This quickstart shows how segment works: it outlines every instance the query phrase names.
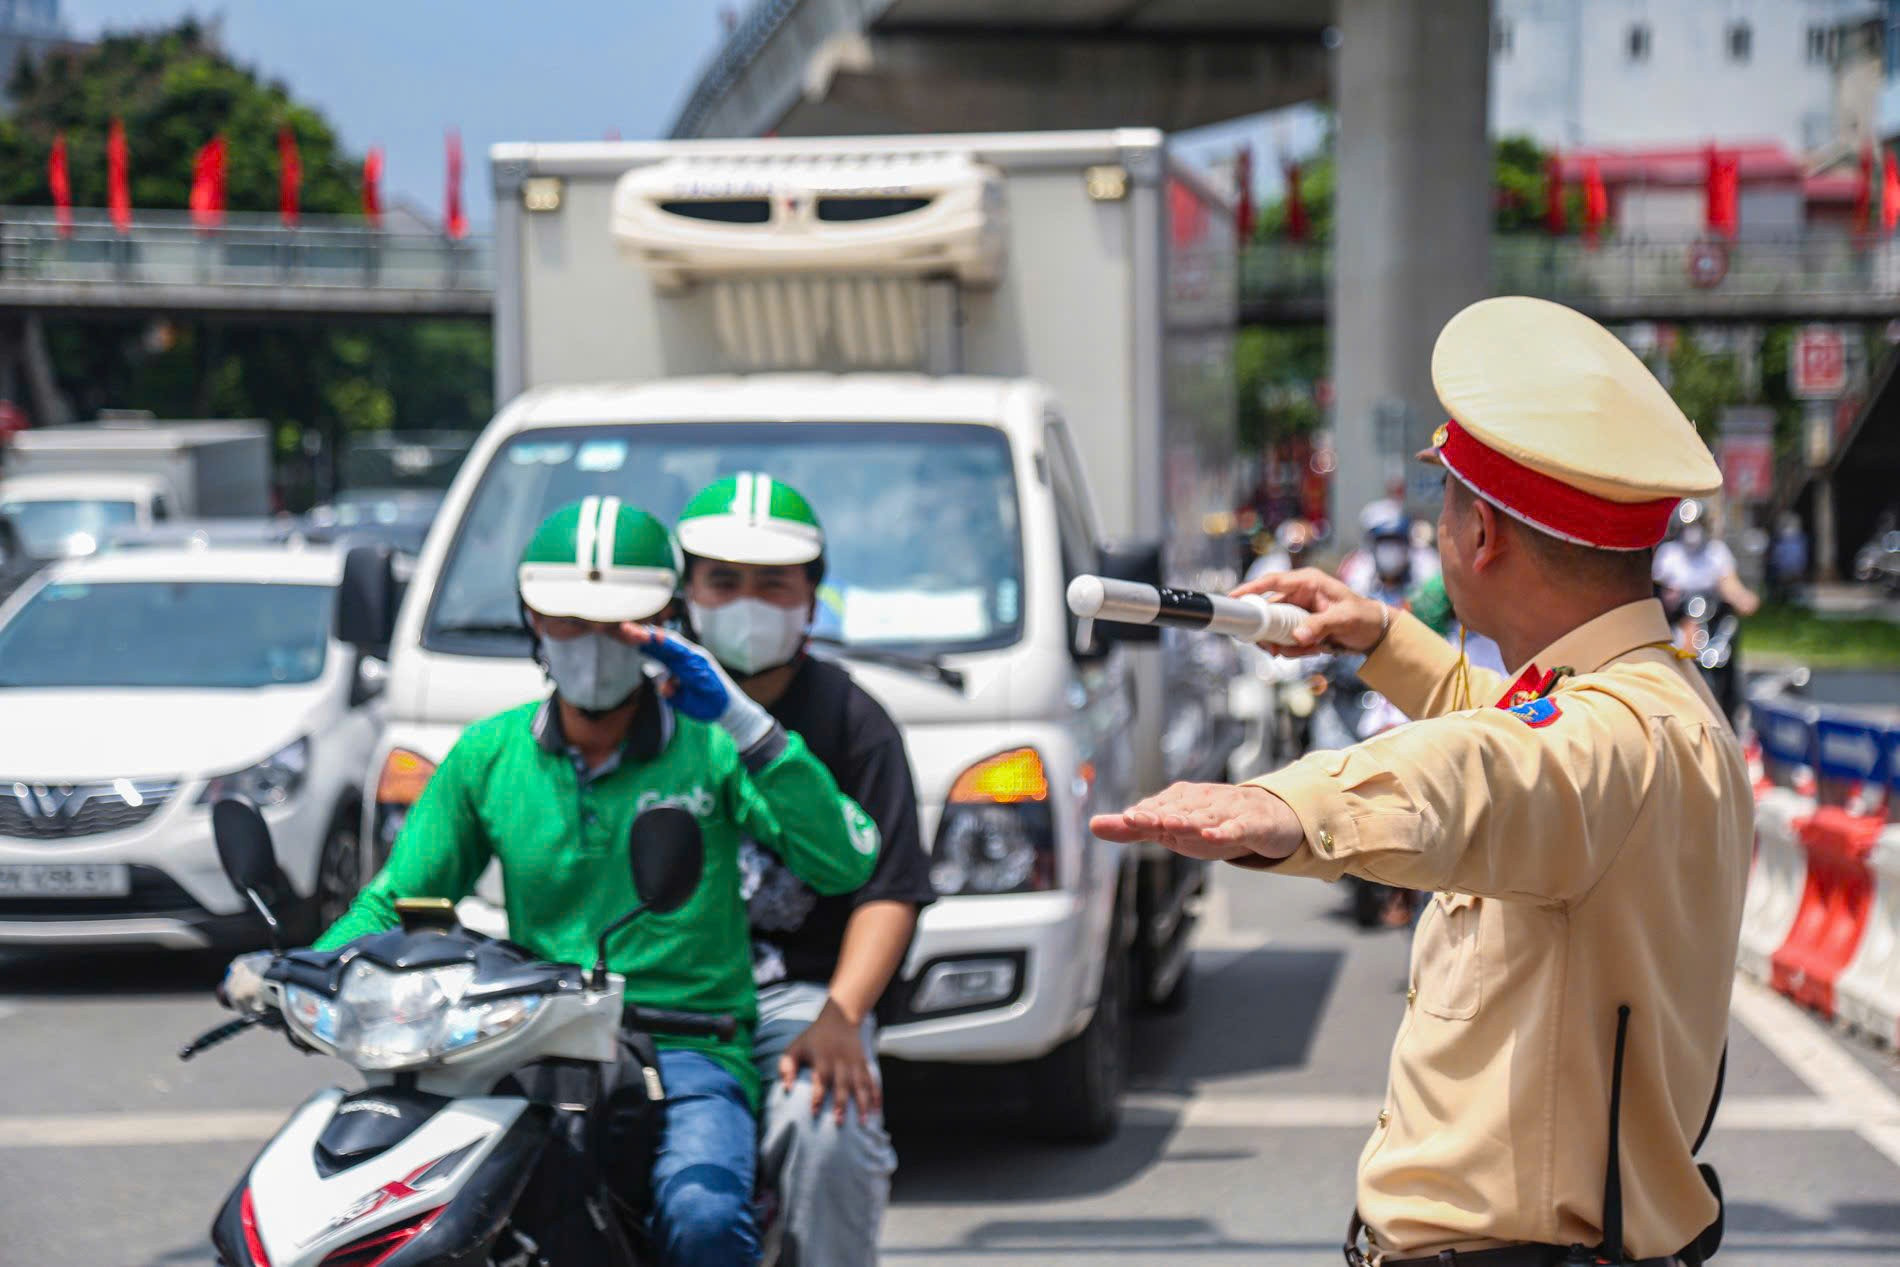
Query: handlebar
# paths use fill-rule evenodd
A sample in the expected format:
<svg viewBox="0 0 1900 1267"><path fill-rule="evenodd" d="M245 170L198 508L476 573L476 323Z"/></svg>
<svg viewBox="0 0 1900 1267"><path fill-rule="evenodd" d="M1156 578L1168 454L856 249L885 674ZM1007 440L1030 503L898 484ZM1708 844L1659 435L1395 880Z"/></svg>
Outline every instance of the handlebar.
<svg viewBox="0 0 1900 1267"><path fill-rule="evenodd" d="M179 1051L178 1060L188 1061L205 1050L229 1040L249 1028L262 1024L268 1025L272 1018L268 1013L258 1012L248 1014L214 1028L201 1035Z"/></svg>
<svg viewBox="0 0 1900 1267"><path fill-rule="evenodd" d="M623 1024L643 1032L681 1037L710 1037L729 1043L737 1034L737 1020L729 1014L711 1015L670 1009L648 1008L628 1003L623 1014Z"/></svg>

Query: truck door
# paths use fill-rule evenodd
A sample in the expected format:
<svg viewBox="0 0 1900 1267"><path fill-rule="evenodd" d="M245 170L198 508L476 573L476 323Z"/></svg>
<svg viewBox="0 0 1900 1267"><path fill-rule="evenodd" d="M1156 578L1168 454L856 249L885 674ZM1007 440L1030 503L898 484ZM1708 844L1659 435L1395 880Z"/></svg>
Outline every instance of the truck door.
<svg viewBox="0 0 1900 1267"><path fill-rule="evenodd" d="M1066 611L1066 588L1075 576L1096 571L1100 555L1093 511L1081 468L1060 417L1047 414L1044 447L1056 515L1062 562L1063 614L1069 630L1069 650L1074 666L1071 727L1080 759L1091 763L1096 774L1090 794L1090 812L1102 812L1131 803L1134 791L1133 754L1127 737L1135 706L1132 687L1121 653L1100 646L1077 647L1077 620Z"/></svg>

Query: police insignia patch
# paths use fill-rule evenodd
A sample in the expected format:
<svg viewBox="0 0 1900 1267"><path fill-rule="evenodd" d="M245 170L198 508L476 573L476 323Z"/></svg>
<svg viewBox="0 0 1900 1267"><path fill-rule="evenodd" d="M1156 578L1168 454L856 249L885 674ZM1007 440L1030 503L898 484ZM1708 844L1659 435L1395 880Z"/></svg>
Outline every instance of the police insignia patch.
<svg viewBox="0 0 1900 1267"><path fill-rule="evenodd" d="M1561 716L1561 712L1555 700L1547 698L1533 699L1513 706L1506 710L1532 728L1539 728L1549 725Z"/></svg>

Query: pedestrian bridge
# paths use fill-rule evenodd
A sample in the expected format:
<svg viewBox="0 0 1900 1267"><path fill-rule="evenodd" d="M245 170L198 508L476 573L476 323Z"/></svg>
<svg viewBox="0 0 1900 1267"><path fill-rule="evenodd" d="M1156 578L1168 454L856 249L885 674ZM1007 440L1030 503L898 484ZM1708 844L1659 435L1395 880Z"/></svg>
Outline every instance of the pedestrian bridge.
<svg viewBox="0 0 1900 1267"><path fill-rule="evenodd" d="M1493 236L1491 248L1492 292L1533 295L1560 301L1605 322L1656 321L1695 323L1882 320L1900 316L1900 239L1858 243L1838 233L1720 243L1703 238L1667 240L1632 238L1590 244L1580 239L1529 233ZM1241 319L1243 325L1316 324L1326 320L1332 267L1331 245L1276 242L1251 245L1242 252Z"/></svg>
<svg viewBox="0 0 1900 1267"><path fill-rule="evenodd" d="M286 227L277 216L228 214L220 226L199 229L185 212L142 212L121 235L103 209L75 209L64 233L50 208L0 206L0 309L18 312L277 317L487 317L493 309L493 244L485 236L452 240L438 233L373 229L356 217L305 216L297 228Z"/></svg>
<svg viewBox="0 0 1900 1267"><path fill-rule="evenodd" d="M287 228L273 215L230 215L222 226L200 230L185 213L145 213L120 235L103 210L76 209L64 235L49 208L0 207L0 311L237 317L489 317L494 305L494 246L486 236L452 240L433 232L373 230L354 217L306 217L298 228ZM1629 239L1598 243L1527 233L1492 238L1492 290L1537 295L1564 302L1606 322L1650 320L1700 323L1887 319L1900 316L1900 240L1858 244L1839 234L1740 241ZM1273 242L1251 245L1242 252L1239 322L1244 325L1316 325L1327 320L1333 249L1325 244Z"/></svg>

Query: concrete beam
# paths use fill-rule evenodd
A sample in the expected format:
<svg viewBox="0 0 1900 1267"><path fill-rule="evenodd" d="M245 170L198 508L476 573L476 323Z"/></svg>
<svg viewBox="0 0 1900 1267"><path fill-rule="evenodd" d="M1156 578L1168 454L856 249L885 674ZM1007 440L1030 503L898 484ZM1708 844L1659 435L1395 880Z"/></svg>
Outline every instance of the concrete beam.
<svg viewBox="0 0 1900 1267"><path fill-rule="evenodd" d="M1325 95L1327 84L1326 55L1317 37L1216 31L1172 34L1012 30L986 32L947 29L838 34L820 43L793 75L790 67L756 67L701 120L693 135L821 135L969 131L1049 130L1147 125L1175 132Z"/></svg>
<svg viewBox="0 0 1900 1267"><path fill-rule="evenodd" d="M265 319L278 318L417 317L490 318L493 310L493 291L295 286L282 287L17 281L0 281L0 310L54 314L227 316Z"/></svg>
<svg viewBox="0 0 1900 1267"><path fill-rule="evenodd" d="M1423 446L1443 418L1428 376L1430 353L1438 331L1453 313L1490 292L1491 160L1487 130L1490 0L1435 0L1430 4L1392 4L1385 0L1340 0L1340 47L1334 55L1338 132L1334 221L1335 259L1331 295L1335 443L1340 462L1334 485L1333 519L1343 542L1357 539L1357 513L1395 477L1411 478L1410 454ZM1431 496L1421 479L1408 498L1422 512Z"/></svg>

